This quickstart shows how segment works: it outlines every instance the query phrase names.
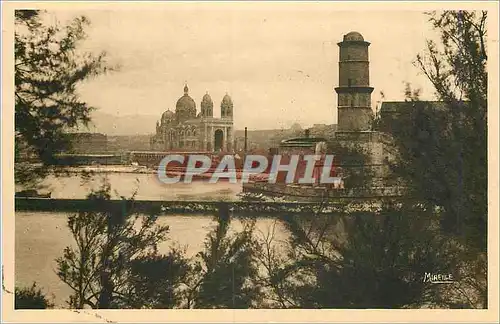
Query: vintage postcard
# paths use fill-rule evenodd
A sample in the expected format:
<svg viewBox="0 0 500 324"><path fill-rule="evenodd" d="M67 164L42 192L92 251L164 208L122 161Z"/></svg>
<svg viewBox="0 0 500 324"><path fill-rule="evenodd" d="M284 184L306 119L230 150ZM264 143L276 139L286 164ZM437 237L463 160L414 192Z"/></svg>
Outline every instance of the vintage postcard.
<svg viewBox="0 0 500 324"><path fill-rule="evenodd" d="M392 322L498 322L498 62L498 2L492 2L196 2L7 2L2 5L2 319L11 322Z"/></svg>

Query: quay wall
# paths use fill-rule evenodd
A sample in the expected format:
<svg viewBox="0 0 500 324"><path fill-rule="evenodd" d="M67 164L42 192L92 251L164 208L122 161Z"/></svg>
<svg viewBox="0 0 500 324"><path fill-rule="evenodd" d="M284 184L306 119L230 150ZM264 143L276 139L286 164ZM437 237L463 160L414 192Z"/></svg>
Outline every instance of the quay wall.
<svg viewBox="0 0 500 324"><path fill-rule="evenodd" d="M324 187L317 187L301 185L285 184L272 184L265 182L251 182L243 184L243 192L269 195L274 196L281 196L287 199L292 199L302 201L317 202L327 200L342 200L342 199L366 201L387 198L394 198L403 196L404 188L395 186L389 187L379 187L335 189L328 189Z"/></svg>
<svg viewBox="0 0 500 324"><path fill-rule="evenodd" d="M270 215L323 213L321 214L341 213L345 211L347 205L351 209L369 211L376 210L376 205L381 202L381 198L357 200L346 197L320 203L311 201L291 202L235 201L165 201L143 200L111 200L95 201L84 199L27 198L15 197L15 211L24 211L65 212L71 213L80 212L120 212L131 211L138 213L164 215L209 215L214 216L226 211L238 216L253 216L257 217Z"/></svg>

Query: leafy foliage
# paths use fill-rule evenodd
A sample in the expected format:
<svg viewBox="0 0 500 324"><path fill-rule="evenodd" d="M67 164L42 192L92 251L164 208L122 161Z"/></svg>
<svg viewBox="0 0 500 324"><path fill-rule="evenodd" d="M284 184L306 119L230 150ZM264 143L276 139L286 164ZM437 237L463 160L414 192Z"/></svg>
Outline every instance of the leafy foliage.
<svg viewBox="0 0 500 324"><path fill-rule="evenodd" d="M426 53L418 55L415 63L434 85L439 102L424 102L419 99L419 90L415 91L408 85L406 91L407 103L400 106L398 113L383 117L378 122L379 130L390 129L397 155L392 167L396 175L404 180L411 191L411 195L430 210L434 210L443 231L454 244L453 255L460 280L443 292L443 298L448 299L450 307L487 307L487 219L488 215L487 186L487 67L486 28L487 12L460 11L428 12L430 21L441 34L441 44L428 41Z"/></svg>
<svg viewBox="0 0 500 324"><path fill-rule="evenodd" d="M15 10L15 143L16 183L33 185L37 179L46 175L50 171L46 166L54 162L54 154L70 149L67 131L86 124L90 121L89 114L92 108L80 99L77 92L77 85L89 78L105 73L109 69L106 65L104 53L95 56L89 53L80 53L77 48L85 38L84 28L90 24L86 17L75 18L68 26L62 27L58 25L46 26L43 22L43 13L36 10ZM43 163L41 168L24 163L29 159Z"/></svg>
<svg viewBox="0 0 500 324"><path fill-rule="evenodd" d="M444 272L454 269L453 258L449 258L449 243L435 230L430 230L433 226L431 217L423 217L426 212L419 207L398 206L387 202L378 213L355 212L344 216L323 216L307 222L295 217L284 218L284 223L290 234L286 256L276 258L276 252L263 262L270 273L271 299L278 302L275 306L290 308L402 308L428 306L442 303L437 286L423 282L424 273L429 271Z"/></svg>
<svg viewBox="0 0 500 324"><path fill-rule="evenodd" d="M243 230L233 235L229 234L230 219L227 205L221 204L222 211L217 220L217 225L207 236L204 250L192 259L186 258L184 250L174 247L166 254L158 254L158 244L165 241L169 227L156 224L157 216L141 216L133 212L133 197L129 200L124 200L123 209L113 209L96 212L83 212L69 217L68 224L77 247L66 247L62 257L57 259L59 276L73 291L68 304L73 308L182 308L250 308L260 299L260 291L258 286L252 284L251 280L256 277L255 252L254 242L252 235L255 221L245 221ZM105 183L100 190L90 194L88 198L94 204L102 206L111 198L109 185Z"/></svg>
<svg viewBox="0 0 500 324"><path fill-rule="evenodd" d="M27 288L23 288L15 287L15 309L45 309L52 308L54 305L50 299L43 293L41 289L37 287L35 282L31 287Z"/></svg>
<svg viewBox="0 0 500 324"><path fill-rule="evenodd" d="M486 49L485 45L487 12L447 11L440 14L430 13L430 22L441 32L442 48L432 41L428 42L427 52L417 57L416 65L421 69L433 84L440 102L423 102L419 100L419 93L408 86L406 91L407 103L397 117L382 122L391 123L391 131L399 156L394 166L395 173L404 179L413 190L412 194L430 207L437 206L442 210L441 215L443 229L462 238L462 243L479 251L486 251L487 234L487 94Z"/></svg>
<svg viewBox="0 0 500 324"><path fill-rule="evenodd" d="M158 255L157 244L165 240L169 227L156 224L157 216L153 215L142 216L133 213L133 199L123 201L122 208L106 210L99 212L83 212L69 216L68 225L75 241L76 247L66 247L63 256L57 259L58 267L58 275L74 292L69 301L70 307L81 308L88 306L95 308L121 308L128 307L131 303L137 305L135 290L144 291L144 284L141 282L148 270L148 265L164 262L169 263L176 261L175 255L165 256ZM105 206L105 202L111 198L109 185L105 183L100 190L89 194L88 199L97 205ZM143 299L144 306L157 302ZM149 295L154 299L155 295Z"/></svg>
<svg viewBox="0 0 500 324"><path fill-rule="evenodd" d="M221 212L217 220L217 225L207 236L205 243L205 249L198 254L193 264L188 293L188 302L187 307L202 308L251 308L260 298L260 288L251 280L257 276L258 269L255 260L255 244L252 235L256 221L246 221L242 231L233 235L229 235L230 216L226 205L221 203Z"/></svg>
<svg viewBox="0 0 500 324"><path fill-rule="evenodd" d="M163 309L181 307L185 301L184 300L183 288L188 277L191 269L189 261L184 255L184 251L176 249L172 249L167 255L148 255L144 257L137 258L131 261L131 283L133 294L130 295L130 300L127 306L133 308L158 308Z"/></svg>

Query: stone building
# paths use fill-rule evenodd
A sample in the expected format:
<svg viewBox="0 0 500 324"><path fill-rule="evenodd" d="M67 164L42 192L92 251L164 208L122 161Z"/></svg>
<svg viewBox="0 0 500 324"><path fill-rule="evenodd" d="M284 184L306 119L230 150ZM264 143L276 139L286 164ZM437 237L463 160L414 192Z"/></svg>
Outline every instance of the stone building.
<svg viewBox="0 0 500 324"><path fill-rule="evenodd" d="M335 88L338 98L338 110L337 108L338 120L337 129L333 134L333 138L336 142L345 146L356 146L366 152L370 158L369 164L374 165L378 165L383 164L387 154L384 148L384 144L387 138L384 134L372 131L372 123L374 116L371 104L371 94L375 88L370 86L369 59L369 53L368 48L370 43L366 41L360 33L353 31L343 36L343 41L338 43L339 49L339 86Z"/></svg>
<svg viewBox="0 0 500 324"><path fill-rule="evenodd" d="M370 86L369 59L369 53L368 48L370 43L364 40L363 36L357 32L350 32L343 37L343 41L338 43L339 49L339 85L335 90L338 96L338 119L337 130L333 132L333 138L336 142L346 146L357 146L369 154L370 159L369 163L379 169L386 170L383 166L387 160L391 160L396 156L392 143L392 125L401 114L408 114L413 105L403 101L390 101L382 102L379 114L377 131L373 131L373 112L371 106L371 94L374 88ZM443 109L447 103L440 101L428 101L424 103L436 109Z"/></svg>
<svg viewBox="0 0 500 324"><path fill-rule="evenodd" d="M369 61L369 53L368 48L370 43L366 41L360 33L354 31L344 35L342 42L338 42L339 50L339 83L335 90L338 97L338 105L337 109L338 119L337 125L317 125L309 130L312 138L305 137L301 138L290 138L281 142L279 151L287 151L293 146L299 148L314 144L314 138L325 138L328 142L338 144L343 147L360 150L366 153L369 158L368 164L375 166L383 165L388 153L385 148L387 138L386 134L372 131L372 123L374 116L371 104L371 95L374 89L370 84Z"/></svg>
<svg viewBox="0 0 500 324"><path fill-rule="evenodd" d="M364 40L363 36L357 32L350 32L343 37L343 41L338 43L340 49L339 66L339 85L335 90L338 95L338 131L365 131L370 130L373 114L371 106L371 94L375 88L370 87L369 76L369 63L368 48L370 43Z"/></svg>
<svg viewBox="0 0 500 324"><path fill-rule="evenodd" d="M150 143L151 149L157 151L191 151L218 152L222 151L229 152L233 151L233 103L231 98L227 93L223 98L220 105L221 113L221 117L216 119L213 115L213 102L208 92L203 96L200 106L201 110L197 112L195 101L189 95L189 90L187 84L184 88L184 95L177 100L175 112L168 110L163 113L160 120L156 123L156 134L150 138Z"/></svg>

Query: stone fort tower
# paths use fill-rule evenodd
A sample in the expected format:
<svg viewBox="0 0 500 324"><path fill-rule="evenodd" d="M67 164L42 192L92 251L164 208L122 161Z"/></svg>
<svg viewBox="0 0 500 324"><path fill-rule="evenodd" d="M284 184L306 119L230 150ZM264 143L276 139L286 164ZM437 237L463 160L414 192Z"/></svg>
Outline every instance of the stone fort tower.
<svg viewBox="0 0 500 324"><path fill-rule="evenodd" d="M363 36L357 32L351 32L343 36L343 41L338 43L340 49L339 66L339 85L335 90L338 95L338 113L337 130L341 132L344 131L366 131L370 130L373 117L371 105L371 94L373 90L369 82L369 61L368 48L370 43L364 40Z"/></svg>

